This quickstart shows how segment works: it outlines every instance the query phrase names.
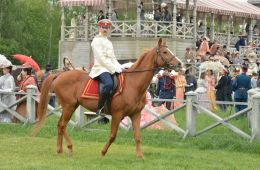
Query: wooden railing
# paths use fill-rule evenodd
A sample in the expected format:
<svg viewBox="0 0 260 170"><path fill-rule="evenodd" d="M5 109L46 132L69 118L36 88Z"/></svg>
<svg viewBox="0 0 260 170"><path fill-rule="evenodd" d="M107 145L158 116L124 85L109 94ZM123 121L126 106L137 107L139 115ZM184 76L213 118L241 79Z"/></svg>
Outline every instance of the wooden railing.
<svg viewBox="0 0 260 170"><path fill-rule="evenodd" d="M110 33L111 37L159 37L157 36L164 37L169 37L169 38L173 37L174 33L174 30L176 33L176 37L182 39L193 39L193 34L194 24L188 23L177 23L176 25L176 29L175 31L174 29L173 22L151 21L145 21L140 23L140 28L136 28L138 27L136 21L114 21L112 27L112 28ZM85 34L85 27L83 26L73 27L69 26L65 26L65 35L64 40L70 41L74 41L76 40L78 41L86 39L86 38L91 39L98 33L98 30L97 23L89 23L88 28L88 35ZM140 33L136 30L140 29Z"/></svg>
<svg viewBox="0 0 260 170"><path fill-rule="evenodd" d="M223 102L217 101L216 103L220 104L224 104L235 105L233 104L247 105L247 108L241 111L229 116L225 118L221 118L216 114L201 105L201 102L210 102L208 101L198 101L197 93L191 92L186 93L186 100L170 99L151 99L151 101L157 101L184 102L181 106L168 111L162 114L161 113L157 113L147 107L143 108L149 113L156 117L152 120L141 126L142 130L160 121L164 122L163 123L179 133L185 138L189 136L197 136L206 132L213 128L218 126L223 125L231 130L235 133L240 136L251 140L260 139L260 107L259 109L260 101L260 88L248 90L248 103L236 102ZM8 111L11 115L15 117L25 124L32 124L36 122L35 104L39 102L39 98L36 96L36 92L35 87L29 85L27 92L22 94L26 95L13 103L7 106L0 101L0 111ZM102 118L101 116L96 117L90 120L85 121L85 113L83 108L79 107L76 113L75 120L70 120L69 124L75 127L86 127ZM203 129L196 133L196 115L199 110L212 118L216 120L216 122ZM250 122L251 134L245 132L228 122L231 120L238 117L244 114L248 114L248 122ZM166 120L168 116L172 115L185 107L186 116L185 114L186 124L185 128L181 128L181 127ZM14 110L10 109L14 106L22 102L22 101L26 101L27 109L27 113L26 118L22 116ZM48 104L48 111L47 116L54 114L59 117L61 116L61 110L60 106L53 107ZM122 123L121 122L120 127L126 130L130 130L131 126L130 121L127 125ZM6 93L1 92L0 94L5 95ZM110 119L112 117L106 116ZM13 94L18 94L16 93L10 93Z"/></svg>

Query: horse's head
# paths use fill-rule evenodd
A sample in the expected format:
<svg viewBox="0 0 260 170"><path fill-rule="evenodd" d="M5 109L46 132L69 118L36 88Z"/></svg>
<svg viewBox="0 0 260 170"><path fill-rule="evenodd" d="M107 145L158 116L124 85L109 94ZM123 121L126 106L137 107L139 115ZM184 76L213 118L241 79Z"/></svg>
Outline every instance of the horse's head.
<svg viewBox="0 0 260 170"><path fill-rule="evenodd" d="M182 66L183 64L181 60L172 53L170 49L167 48L166 43L166 42L161 39L163 38L160 38L158 42L158 45L156 50L157 56L155 60L155 64L160 67L166 66L170 66L177 65Z"/></svg>

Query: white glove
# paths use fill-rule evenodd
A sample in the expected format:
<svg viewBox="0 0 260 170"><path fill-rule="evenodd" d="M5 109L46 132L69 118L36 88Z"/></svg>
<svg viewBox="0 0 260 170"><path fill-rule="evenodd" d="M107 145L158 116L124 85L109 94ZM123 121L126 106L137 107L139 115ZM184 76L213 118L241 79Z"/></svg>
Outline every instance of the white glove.
<svg viewBox="0 0 260 170"><path fill-rule="evenodd" d="M120 68L123 70L126 68L122 65L120 65Z"/></svg>
<svg viewBox="0 0 260 170"><path fill-rule="evenodd" d="M190 83L190 87L194 85L193 83Z"/></svg>
<svg viewBox="0 0 260 170"><path fill-rule="evenodd" d="M121 73L122 71L123 70L119 67L116 67L115 70L116 73Z"/></svg>

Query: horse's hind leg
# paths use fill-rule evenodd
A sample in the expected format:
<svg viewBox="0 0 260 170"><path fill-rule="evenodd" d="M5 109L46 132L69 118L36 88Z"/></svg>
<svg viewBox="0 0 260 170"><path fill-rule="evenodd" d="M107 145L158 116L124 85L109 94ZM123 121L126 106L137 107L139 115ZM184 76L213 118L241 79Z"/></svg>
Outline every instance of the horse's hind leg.
<svg viewBox="0 0 260 170"><path fill-rule="evenodd" d="M106 155L108 149L112 143L113 143L116 138L117 133L120 121L121 121L121 116L112 116L111 127L110 136L108 141L104 147L103 148L101 152L101 156L105 156L105 153ZM119 115L119 113L115 113L114 115Z"/></svg>
<svg viewBox="0 0 260 170"><path fill-rule="evenodd" d="M140 124L141 114L139 113L140 114L135 114L131 116L132 124L134 132L134 137L136 145L136 155L141 158L143 158L143 153L141 149L141 139Z"/></svg>
<svg viewBox="0 0 260 170"><path fill-rule="evenodd" d="M59 119L58 126L58 130L57 147L57 153L62 153L63 151L62 145L63 137L63 135L65 139L67 144L68 149L68 153L71 154L72 152L72 144L70 139L68 135L66 130L67 124L69 121L72 115L72 114L75 109L74 110L70 109L65 109L64 107L61 118Z"/></svg>

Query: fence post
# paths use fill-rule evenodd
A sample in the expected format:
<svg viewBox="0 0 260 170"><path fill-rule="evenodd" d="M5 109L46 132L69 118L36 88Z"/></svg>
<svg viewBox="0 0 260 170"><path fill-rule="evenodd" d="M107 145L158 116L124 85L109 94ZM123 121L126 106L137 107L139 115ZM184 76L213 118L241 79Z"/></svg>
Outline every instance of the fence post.
<svg viewBox="0 0 260 170"><path fill-rule="evenodd" d="M84 108L82 106L78 106L78 107L75 112L75 121L78 127L82 127L84 124L85 117L83 116L85 116L84 113Z"/></svg>
<svg viewBox="0 0 260 170"><path fill-rule="evenodd" d="M247 91L248 95L248 107L253 107L253 98L252 98L255 93L256 95L257 91L256 89L251 89ZM252 111L249 111L247 114L248 121L249 125L249 128L251 128L252 120Z"/></svg>
<svg viewBox="0 0 260 170"><path fill-rule="evenodd" d="M27 88L26 93L27 91L26 106L27 114L27 118L29 122L30 123L31 123L35 122L36 118L36 111L35 107L36 105L36 101L31 97L36 94L36 91L37 87L33 85L28 85Z"/></svg>
<svg viewBox="0 0 260 170"><path fill-rule="evenodd" d="M252 136L251 141L256 139L259 140L260 138L260 106L259 108L260 104L260 93L258 93L252 96L253 101L252 110L252 117L251 121L252 131Z"/></svg>
<svg viewBox="0 0 260 170"><path fill-rule="evenodd" d="M192 104L195 102L197 97L197 93L192 91L191 92L187 92L186 95L186 101L187 99L186 106L186 128L187 132L186 136L194 136L196 132L196 118L195 120L196 114L196 109Z"/></svg>

